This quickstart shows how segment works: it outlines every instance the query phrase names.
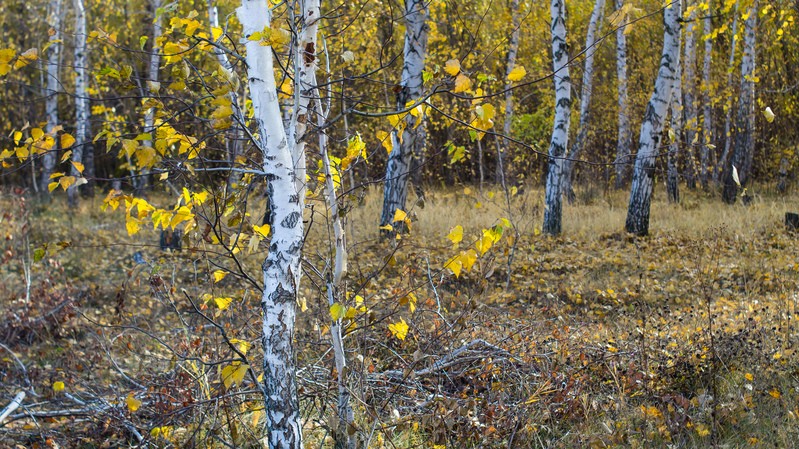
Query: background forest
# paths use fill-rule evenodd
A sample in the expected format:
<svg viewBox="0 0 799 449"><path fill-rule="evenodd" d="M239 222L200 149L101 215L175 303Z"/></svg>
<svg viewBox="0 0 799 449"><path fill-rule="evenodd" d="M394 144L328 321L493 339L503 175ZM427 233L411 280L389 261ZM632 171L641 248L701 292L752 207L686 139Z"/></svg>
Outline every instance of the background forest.
<svg viewBox="0 0 799 449"><path fill-rule="evenodd" d="M796 355L799 273L795 215L799 110L799 2L786 0L550 0L267 1L46 0L0 3L0 315L0 447L340 447L793 447L799 434L799 359Z"/></svg>

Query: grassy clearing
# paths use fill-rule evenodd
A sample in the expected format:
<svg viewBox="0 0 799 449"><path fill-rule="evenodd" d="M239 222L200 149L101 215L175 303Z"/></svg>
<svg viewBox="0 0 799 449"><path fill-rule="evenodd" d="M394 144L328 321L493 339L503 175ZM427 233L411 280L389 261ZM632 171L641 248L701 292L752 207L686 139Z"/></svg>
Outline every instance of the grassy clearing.
<svg viewBox="0 0 799 449"><path fill-rule="evenodd" d="M565 207L563 237L539 236L543 193L532 188L513 197L510 212L499 193L470 188L431 192L425 202L411 207L412 233L395 242L381 242L377 225L381 197L376 190L367 192L347 213L350 262L347 287L353 307L359 295L368 310L349 322L347 341L358 435L372 447L792 447L798 436L799 377L796 328L799 276L797 237L782 228L783 215L799 198L758 198L751 206L729 206L689 191L680 206L654 201L650 238L636 239L621 233L626 211L624 192L584 193L578 205ZM111 404L93 417L20 418L0 430L0 444L32 444L48 437L64 445L92 447L100 439L115 445L137 441L132 429L157 445L221 447L220 438L239 447L257 446L262 433L260 399L250 378L225 387L220 370L232 361L232 352L209 317L232 337L251 343L249 365L260 367L258 291L244 275L258 281L264 246L251 254L243 249L235 261L202 236L190 236L182 253L162 253L154 230L128 238L121 214L99 212L100 199L82 203L79 213L68 212L59 199L45 208L27 204L27 214L9 214L3 219L2 312L6 319L0 337L26 367L42 411L78 407L62 392L53 392L53 381L64 381L66 392L85 400L102 396ZM327 334L329 315L319 276L330 253L322 207L315 204L306 250L306 274L301 292L308 309L299 316L297 339L300 387L309 448L332 445L330 429L335 415L335 394ZM482 230L498 224L503 216L511 219L520 235L509 231L457 279L443 264L459 251L475 247ZM3 404L26 382L16 362L5 353L0 363ZM32 265L31 300L25 301L24 267L32 263L32 250L48 242L47 256ZM406 340L396 339L387 326L403 320L410 326ZM456 224L465 229L457 250L446 236ZM1 210L18 210L20 199L4 193ZM124 401L131 394L143 402L136 412L127 409ZM213 298L233 298L231 306L220 311ZM251 216L259 217L263 206L251 198ZM223 268L231 274L214 283L213 272ZM220 227L225 242L234 227ZM508 289L507 257L513 253ZM137 251L146 263L135 263ZM61 240L72 246L60 251Z"/></svg>

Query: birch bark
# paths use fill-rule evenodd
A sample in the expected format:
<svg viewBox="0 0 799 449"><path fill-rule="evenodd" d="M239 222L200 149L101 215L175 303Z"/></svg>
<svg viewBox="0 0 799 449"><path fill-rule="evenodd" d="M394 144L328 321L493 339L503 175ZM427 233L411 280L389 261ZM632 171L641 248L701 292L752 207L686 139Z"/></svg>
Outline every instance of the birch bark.
<svg viewBox="0 0 799 449"><path fill-rule="evenodd" d="M590 120L590 105L593 87L594 69L594 56L598 49L596 45L596 36L600 32L606 0L596 0L594 6L586 36L585 51L585 58L581 91L579 125L577 136L571 148L568 159L564 161L563 192L571 205L576 199L572 184L576 160L580 157L586 142Z"/></svg>
<svg viewBox="0 0 799 449"><path fill-rule="evenodd" d="M703 65L702 100L703 106L702 123L700 140L701 144L700 167L700 180L703 190L707 190L708 186L712 152L711 147L713 138L712 121L711 78L712 53L713 41L709 37L712 31L712 0L705 0L708 6L703 19L703 32L704 46Z"/></svg>
<svg viewBox="0 0 799 449"><path fill-rule="evenodd" d="M513 115L513 98L512 83L508 78L516 65L520 36L520 17L521 13L519 0L511 0L512 30L509 42L505 82L504 86L505 100L505 113L503 131L503 136L510 136L511 132ZM498 160L496 176L496 184L504 185L505 180L504 157L508 149L508 141L502 138L498 153Z"/></svg>
<svg viewBox="0 0 799 449"><path fill-rule="evenodd" d="M651 200L654 179L656 158L659 150L662 130L677 73L680 50L680 32L681 0L677 0L664 8L664 43L660 65L653 93L647 105L640 133L638 149L635 164L625 227L628 232L640 235L647 235L649 231L649 223Z"/></svg>
<svg viewBox="0 0 799 449"><path fill-rule="evenodd" d="M396 132L391 135L393 147L388 159L384 188L384 197L380 225L392 224L396 209L405 210L407 197L407 186L413 157L420 157L424 149L424 133L422 127L414 128L416 118L408 113L405 118L405 126L401 136ZM406 26L404 49L404 61L399 92L396 99L397 109L404 109L408 102L418 100L423 94L423 73L427 46L429 25L427 23L429 16L426 0L405 0Z"/></svg>
<svg viewBox="0 0 799 449"><path fill-rule="evenodd" d="M75 73L75 115L76 119L75 130L75 143L73 144L71 161L83 164L84 147L89 143L88 134L88 126L90 110L87 89L88 84L87 67L87 51L86 42L87 38L86 29L86 15L83 0L74 0L75 18L75 55L74 59ZM78 186L74 183L68 190L68 203L70 207L76 207L78 202ZM77 179L84 176L73 163L70 174Z"/></svg>
<svg viewBox="0 0 799 449"><path fill-rule="evenodd" d="M148 81L154 83L159 82L160 50L158 47L158 41L162 33L162 14L157 10L161 8L162 0L150 0L151 9L153 10L154 18L152 36L152 45L148 67ZM149 169L144 169L140 176L133 178L133 184L137 195L141 195L148 188L149 182ZM156 130L154 124L154 108L148 108L145 113L144 122L144 132L154 135ZM153 144L152 140L146 140L142 142L143 146L152 148ZM153 95L149 87L146 83L144 88L146 96Z"/></svg>
<svg viewBox="0 0 799 449"><path fill-rule="evenodd" d="M626 41L625 26L619 26L616 31L616 41L617 45L616 52L617 88L618 92L618 125L617 152L615 162L615 170L616 174L615 187L620 190L628 181L630 174L631 130L630 125L628 100L627 85L627 48ZM615 0L615 7L617 11L622 9L624 5L624 0ZM626 22L626 18L621 19Z"/></svg>
<svg viewBox="0 0 799 449"><path fill-rule="evenodd" d="M724 130L725 146L718 164L714 173L714 181L718 184L726 169L730 151L732 147L732 138L731 129L732 125L733 71L737 44L738 38L737 38L739 18L739 2L736 2L733 13L732 38L731 42L726 85L727 100L725 103L725 121Z"/></svg>
<svg viewBox="0 0 799 449"><path fill-rule="evenodd" d="M733 135L733 153L726 171L722 199L729 204L735 203L738 192L738 185L733 181L732 167L736 167L741 186L745 187L750 175L754 151L755 113L755 77L757 10L758 2L755 0L747 11L747 17L744 24L744 34L743 53L741 65L741 83L736 116L736 125Z"/></svg>
<svg viewBox="0 0 799 449"><path fill-rule="evenodd" d="M695 152L695 147L698 142L697 130L698 126L698 120L696 98L696 25L697 9L691 9L684 31L685 38L684 49L684 60L682 64L683 74L682 81L685 146L684 144L685 158L685 177L687 188L696 189L697 167Z"/></svg>
<svg viewBox="0 0 799 449"><path fill-rule="evenodd" d="M685 136L683 120L683 105L682 101L683 97L682 88L682 64L678 59L677 64L677 71L674 81L670 107L671 111L671 119L670 128L673 135L673 140L669 143L669 147L667 161L667 197L670 203L679 203L680 199L679 188L679 174L677 164L681 147L685 142L684 136Z"/></svg>
<svg viewBox="0 0 799 449"><path fill-rule="evenodd" d="M549 158L545 192L545 204L543 232L552 235L560 234L562 227L562 186L564 157L567 149L570 120L571 98L571 82L568 65L569 57L566 36L566 17L565 0L552 0L550 6L554 80L555 84L555 116L552 136L549 148Z"/></svg>
<svg viewBox="0 0 799 449"><path fill-rule="evenodd" d="M273 69L272 50L270 46L263 46L260 41L247 39L254 33L262 31L271 24L271 13L267 0L242 0L237 15L243 27L248 79L254 111L254 121L258 124L259 138L255 143L263 154L263 169L269 181L268 192L271 210L272 236L268 255L263 264L264 288L261 306L263 310L264 388L266 399L266 423L268 430L268 444L270 449L302 449L302 432L297 393L295 357L293 342L297 295L301 272L301 255L303 240L303 225L302 216L304 199L295 182L295 165L281 117Z"/></svg>
<svg viewBox="0 0 799 449"><path fill-rule="evenodd" d="M50 0L47 10L48 14L47 19L48 24L53 31L49 38L50 44L46 65L46 101L45 105L47 120L46 132L51 135L58 124L58 95L60 87L59 60L61 49L61 19L62 15L61 8L62 4L61 0ZM57 160L57 145L50 149L44 154L42 160L42 172L39 184L40 192L50 192L47 188Z"/></svg>

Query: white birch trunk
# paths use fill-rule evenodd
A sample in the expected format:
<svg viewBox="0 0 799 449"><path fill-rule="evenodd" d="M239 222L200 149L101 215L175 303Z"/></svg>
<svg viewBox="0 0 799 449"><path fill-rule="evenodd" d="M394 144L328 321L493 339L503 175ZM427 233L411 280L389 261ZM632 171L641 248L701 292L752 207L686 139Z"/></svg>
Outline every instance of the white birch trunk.
<svg viewBox="0 0 799 449"><path fill-rule="evenodd" d="M652 190L654 181L656 159L661 145L661 135L675 80L680 53L680 30L681 0L676 0L664 9L664 42L661 60L653 93L647 105L640 133L638 149L635 163L625 228L628 232L640 235L647 235L649 231L649 222Z"/></svg>
<svg viewBox="0 0 799 449"><path fill-rule="evenodd" d="M51 135L53 130L58 124L58 97L60 86L59 63L61 47L61 21L62 13L61 8L62 4L61 0L50 0L47 10L47 23L54 32L49 38L51 44L48 50L46 66L46 101L45 105L47 121L46 132ZM43 155L42 162L42 172L39 184L40 192L49 192L47 187L50 182L50 176L53 172L57 158L57 144Z"/></svg>
<svg viewBox="0 0 799 449"><path fill-rule="evenodd" d="M564 163L563 192L571 205L576 199L572 184L576 160L580 157L586 142L590 120L590 105L593 88L594 68L594 57L598 49L596 45L596 36L600 32L606 0L596 0L587 31L585 47L585 58L581 91L579 125L577 136L571 148L568 159Z"/></svg>
<svg viewBox="0 0 799 449"><path fill-rule="evenodd" d="M615 186L618 190L625 185L629 177L630 169L631 126L630 125L627 86L627 51L625 27L621 25L616 31L616 63L617 79L618 101L618 126L617 149L615 164L615 169L616 175ZM615 0L615 9L620 11L623 6L624 0ZM626 17L622 19L626 24Z"/></svg>
<svg viewBox="0 0 799 449"><path fill-rule="evenodd" d="M384 190L384 197L380 225L392 224L396 209L405 210L407 197L408 181L413 157L420 157L424 147L424 133L422 127L414 128L416 118L407 113L405 120L405 128L400 139L396 132L392 133L393 148L387 162ZM429 26L427 23L429 14L426 0L405 0L405 13L406 27L404 49L404 61L399 93L397 94L396 103L398 110L404 109L409 101L417 101L423 95L423 80L422 73L424 68L428 37Z"/></svg>
<svg viewBox="0 0 799 449"><path fill-rule="evenodd" d="M343 277L347 270L347 251L343 224L339 211L338 198L328 151L327 136L323 130L319 135L320 154L324 169L327 199L335 240L334 244L335 252L332 274L327 276L327 292L329 306L333 306L336 302L342 303L344 289L342 285ZM350 404L350 393L347 383L347 366L341 324L341 320L333 320L330 328L334 359L337 375L338 399L337 409L338 415L338 427L334 436L336 449L355 449L355 439L350 436L349 429L354 420L354 414ZM321 100L317 98L316 105L318 111L317 118L317 125L322 129L326 121L326 116L323 112Z"/></svg>
<svg viewBox="0 0 799 449"><path fill-rule="evenodd" d="M288 143L280 112L273 69L272 48L248 37L270 25L271 13L267 0L243 0L236 13L242 24L249 84L254 111L254 121L258 124L259 138L256 143L263 154L263 169L269 181L268 189L271 208L272 235L269 254L263 264L264 286L262 302L263 315L264 385L269 449L302 449L302 432L297 393L295 357L293 342L297 296L301 273L301 255L303 240L303 227L302 216L304 200L295 182L295 170L291 147Z"/></svg>
<svg viewBox="0 0 799 449"><path fill-rule="evenodd" d="M568 143L568 137L570 121L571 97L571 82L568 65L569 57L566 36L566 15L565 0L552 0L550 6L554 80L555 86L555 114L553 130L549 150L548 172L546 180L545 205L543 232L553 235L560 234L562 227L562 186L564 159Z"/></svg>
<svg viewBox="0 0 799 449"><path fill-rule="evenodd" d="M151 40L152 45L148 67L148 81L155 82L159 82L160 48L156 45L162 33L162 15L158 14L158 10L161 6L163 0L149 0L154 14L153 31ZM147 189L149 182L149 169L145 169L139 177L133 177L133 184L137 195L141 194ZM154 119L154 108L148 108L145 113L144 122L144 133L150 133L154 136L155 132ZM146 140L141 143L146 147L153 147L153 140ZM149 88L146 84L144 88L146 95L153 95Z"/></svg>
<svg viewBox="0 0 799 449"><path fill-rule="evenodd" d="M724 136L725 144L721 158L718 162L714 176L714 181L718 184L726 168L732 143L731 132L732 120L733 78L734 66L737 43L737 37L739 18L739 2L736 2L734 9L733 16L732 34L725 93L726 91L727 99L725 103L725 115Z"/></svg>
<svg viewBox="0 0 799 449"><path fill-rule="evenodd" d="M510 136L511 132L513 115L513 96L512 83L508 78L515 67L518 51L520 36L520 17L521 13L519 0L511 0L510 6L512 17L512 30L509 42L507 58L506 76L504 85L505 103L505 113L503 129L504 136ZM508 141L501 138L501 144L498 150L498 157L496 183L501 185L505 185L505 180L504 157L508 149Z"/></svg>
<svg viewBox="0 0 799 449"><path fill-rule="evenodd" d="M683 105L682 101L683 97L682 86L682 63L678 60L671 98L671 119L670 128L675 138L669 144L669 148L667 160L667 177L666 181L667 189L667 197L669 202L676 203L680 202L679 187L679 174L677 165L681 146L685 143L684 135L685 136L683 120Z"/></svg>
<svg viewBox="0 0 799 449"><path fill-rule="evenodd" d="M723 193L723 200L729 204L733 204L736 200L739 186L733 181L732 167L736 167L741 186L745 187L750 175L754 151L755 113L755 84L754 80L756 63L756 49L757 7L759 3L755 0L748 10L748 16L744 25L744 34L743 53L741 65L741 83L736 118L736 125L733 135L733 153L726 171Z"/></svg>
<svg viewBox="0 0 799 449"><path fill-rule="evenodd" d="M89 142L88 133L88 126L90 111L89 99L87 94L88 78L87 73L88 59L86 42L87 38L86 29L86 15L83 0L74 0L75 18L75 54L74 58L75 76L75 115L76 119L75 130L75 142L72 148L72 161L83 164L84 146ZM73 184L68 190L68 203L70 207L76 207L78 202L78 186ZM73 164L71 170L71 175L78 178L83 176Z"/></svg>
<svg viewBox="0 0 799 449"><path fill-rule="evenodd" d="M695 148L698 141L697 133L698 121L696 98L696 22L697 12L695 8L689 16L684 31L685 36L683 70L683 100L685 148L685 175L686 185L691 189L696 188L697 168L695 153Z"/></svg>
<svg viewBox="0 0 799 449"><path fill-rule="evenodd" d="M712 123L711 78L712 50L713 44L712 40L708 37L712 31L712 0L704 0L708 3L708 8L703 19L703 30L704 46L703 65L702 100L703 106L702 123L700 140L701 144L700 167L700 183L705 191L708 187L711 160L710 156L712 152L711 147L713 138Z"/></svg>

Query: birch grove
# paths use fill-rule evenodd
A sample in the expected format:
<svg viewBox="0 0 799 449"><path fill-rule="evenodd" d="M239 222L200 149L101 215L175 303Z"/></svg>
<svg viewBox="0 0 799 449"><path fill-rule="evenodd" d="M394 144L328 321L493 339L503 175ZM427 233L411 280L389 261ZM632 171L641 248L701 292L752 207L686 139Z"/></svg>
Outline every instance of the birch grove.
<svg viewBox="0 0 799 449"><path fill-rule="evenodd" d="M712 0L705 0L708 9L704 12L703 25L704 53L703 57L702 94L702 121L700 137L700 180L703 190L707 190L711 171L711 156L715 147L713 144L713 123L711 90L712 84L711 76L713 40L710 36L713 30L712 23Z"/></svg>
<svg viewBox="0 0 799 449"><path fill-rule="evenodd" d="M628 232L638 235L647 235L649 231L649 223L652 191L654 182L656 159L660 149L662 131L674 84L677 79L677 67L679 63L680 45L680 27L681 1L677 0L664 8L664 41L662 55L653 93L647 105L640 133L625 227Z"/></svg>
<svg viewBox="0 0 799 449"><path fill-rule="evenodd" d="M551 235L559 235L562 228L562 190L564 171L564 159L567 149L570 120L571 100L571 82L568 65L569 57L566 35L566 13L565 0L552 0L550 5L551 25L551 37L555 91L555 115L553 129L548 154L548 170L546 179L544 220L542 231Z"/></svg>

